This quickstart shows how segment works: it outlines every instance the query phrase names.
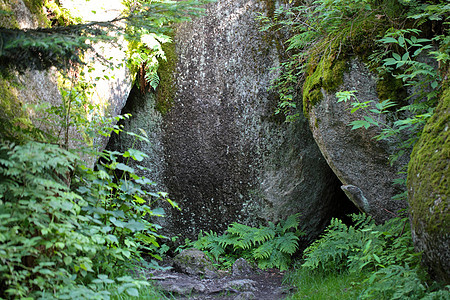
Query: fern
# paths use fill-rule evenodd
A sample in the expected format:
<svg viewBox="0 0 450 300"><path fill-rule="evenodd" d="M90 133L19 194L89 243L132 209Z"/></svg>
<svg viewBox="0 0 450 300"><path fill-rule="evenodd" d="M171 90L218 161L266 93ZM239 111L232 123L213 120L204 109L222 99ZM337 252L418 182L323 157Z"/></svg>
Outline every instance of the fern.
<svg viewBox="0 0 450 300"><path fill-rule="evenodd" d="M284 270L288 269L291 262L291 256L297 251L299 236L303 234L297 230L299 226L298 218L298 214L289 217L285 220L276 225L270 222L268 226L261 226L257 228L237 223L230 224L226 233L220 236L213 232L207 233L201 232L198 237L198 240L193 243L193 246L210 254L217 260L221 257L225 256L231 259L239 256L251 259L255 261L262 270L271 267L275 267Z"/></svg>
<svg viewBox="0 0 450 300"><path fill-rule="evenodd" d="M373 219L362 214L356 215L355 213L352 218L355 225L351 226L345 225L341 220L333 219L320 239L316 241L304 251L304 255L305 261L302 266L312 270L322 271L329 270L342 271L346 270L355 271L360 271L364 269L373 270L377 270L391 264L397 264L401 265L416 264L419 259L419 255L414 254L410 233L408 232L407 219L396 218L389 221L382 225L376 225Z"/></svg>

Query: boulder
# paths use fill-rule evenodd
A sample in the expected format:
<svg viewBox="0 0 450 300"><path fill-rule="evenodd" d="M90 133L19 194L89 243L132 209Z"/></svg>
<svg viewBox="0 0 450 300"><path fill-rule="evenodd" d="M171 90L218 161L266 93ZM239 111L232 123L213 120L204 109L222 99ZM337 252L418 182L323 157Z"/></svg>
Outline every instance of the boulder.
<svg viewBox="0 0 450 300"><path fill-rule="evenodd" d="M191 249L186 249L174 257L174 269L180 272L191 275L199 275L203 276L207 278L214 278L218 277L217 269L214 266L211 260L201 251L192 247Z"/></svg>
<svg viewBox="0 0 450 300"><path fill-rule="evenodd" d="M433 116L427 123L419 140L414 147L408 169L408 196L410 207L410 216L413 240L417 251L423 251L423 261L429 269L431 274L437 279L449 284L450 280L450 204L449 196L450 192L450 88L446 89Z"/></svg>
<svg viewBox="0 0 450 300"><path fill-rule="evenodd" d="M247 277L253 274L254 274L254 268L243 258L239 258L233 263L232 268L232 276L235 277Z"/></svg>
<svg viewBox="0 0 450 300"><path fill-rule="evenodd" d="M378 99L376 87L376 79L364 64L356 58L349 62L343 74L342 82L335 90L327 91L322 87L318 92L321 100L316 103L306 105L308 108L309 124L315 140L327 162L342 183L342 188L350 199L360 210L369 214L378 222L382 222L396 215L400 209L404 209L407 205L404 201L392 200L393 196L402 192L401 188L393 187L393 180L399 177L398 172L402 162L398 165L390 166L388 159L394 150L394 144L387 140L378 141L374 138L380 133L379 127L360 128L353 131L349 125L352 121L364 119L364 112L358 111L352 114L350 111L352 107L350 102L337 102L335 91L350 91L357 90L356 94L360 102ZM332 81L338 81L339 74L335 74ZM381 114L380 121L386 121L385 116Z"/></svg>
<svg viewBox="0 0 450 300"><path fill-rule="evenodd" d="M169 193L169 197L180 205L181 211L166 209L167 217L161 223L165 235L179 235L185 238L195 239L201 230L223 233L231 222L238 222L250 225L267 224L268 221L277 222L295 213L301 213L300 222L311 240L323 230L331 217L346 213L346 196L340 189L340 183L327 164L313 138L306 119L302 117L294 123L284 123L282 118L274 115L277 104L277 95L267 90L276 74L269 69L279 66L280 57L275 39L259 30L260 24L254 19L259 11L269 13L269 8L264 1L225 0L207 4L207 17L197 18L192 22L178 25L174 36L175 46L169 50L168 60L175 64L171 67L160 70L161 83L156 92L156 96L140 95L138 91L133 91L123 112L132 114L133 118L124 122L126 130L136 131L140 128L152 134L150 146L139 143L133 144L132 137L122 136L110 142L111 150L123 151L132 144L152 158L140 164L148 169L146 175L157 183L157 187ZM172 85L167 83L166 78L172 78Z"/></svg>

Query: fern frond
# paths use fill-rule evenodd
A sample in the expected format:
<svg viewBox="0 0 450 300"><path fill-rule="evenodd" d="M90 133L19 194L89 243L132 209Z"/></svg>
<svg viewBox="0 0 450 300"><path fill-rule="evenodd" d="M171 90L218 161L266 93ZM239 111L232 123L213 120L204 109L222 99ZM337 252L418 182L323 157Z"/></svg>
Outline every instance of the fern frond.
<svg viewBox="0 0 450 300"><path fill-rule="evenodd" d="M209 251L214 257L216 261L218 260L219 256L223 255L225 253L225 249L218 243L213 243L208 246Z"/></svg>
<svg viewBox="0 0 450 300"><path fill-rule="evenodd" d="M271 255L274 249L273 245L274 244L270 242L266 242L257 248L252 252L252 255L254 259L259 260L268 259Z"/></svg>
<svg viewBox="0 0 450 300"><path fill-rule="evenodd" d="M285 220L280 222L281 228L281 233L285 233L288 230L292 228L296 230L297 228L298 230L299 222L299 218L300 214L295 214L290 216Z"/></svg>
<svg viewBox="0 0 450 300"><path fill-rule="evenodd" d="M298 247L298 242L299 238L293 233L288 232L284 235L277 237L274 241L280 251L280 252L291 255L293 254L297 251Z"/></svg>
<svg viewBox="0 0 450 300"><path fill-rule="evenodd" d="M249 226L243 224L237 223L233 223L227 228L228 233L236 235L242 237L249 234L252 230L253 228Z"/></svg>
<svg viewBox="0 0 450 300"><path fill-rule="evenodd" d="M253 237L255 247L256 245L257 244L264 243L264 242L272 239L275 237L276 233L274 230L268 227L260 227L260 228L256 230L253 232L254 236Z"/></svg>
<svg viewBox="0 0 450 300"><path fill-rule="evenodd" d="M151 70L153 71L147 71L144 76L147 83L154 89L156 89L160 82L160 79L157 73L158 72Z"/></svg>

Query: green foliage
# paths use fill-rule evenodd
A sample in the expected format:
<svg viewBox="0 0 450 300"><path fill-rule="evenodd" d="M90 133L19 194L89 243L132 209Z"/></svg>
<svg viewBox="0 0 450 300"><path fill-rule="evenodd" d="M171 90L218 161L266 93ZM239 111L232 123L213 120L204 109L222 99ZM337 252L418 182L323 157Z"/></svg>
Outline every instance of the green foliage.
<svg viewBox="0 0 450 300"><path fill-rule="evenodd" d="M346 271L342 272L334 272L320 273L296 266L293 271L288 272L285 276L284 283L295 287L295 293L287 296L286 299L302 299L321 300L325 299L348 300L353 300L358 299L359 295L367 288L368 284L364 281L370 274L364 271L359 273Z"/></svg>
<svg viewBox="0 0 450 300"><path fill-rule="evenodd" d="M172 43L172 39L168 36L161 34L149 33L141 37L141 42L131 50L130 57L128 61L130 69L140 69L140 77L146 81L142 82L138 81L137 83L143 91L145 84L148 84L155 90L159 84L160 80L158 73L159 63L160 60L166 60L165 52L163 50L162 45L166 43Z"/></svg>
<svg viewBox="0 0 450 300"><path fill-rule="evenodd" d="M356 95L357 91L342 91L336 93L337 102L345 102L350 101L351 105L351 113L361 110L364 114L363 119L353 121L349 124L353 130L364 127L366 129L373 126L380 128L380 133L373 138L379 140L390 140L396 147L396 151L390 154L389 160L391 165L404 155L409 155L413 146L417 141L424 126L427 121L433 114L434 108L425 102L420 102L407 105L397 109L397 114L392 121L392 108L398 107L398 104L388 99L380 102L372 100L360 102ZM402 118L399 116L407 116Z"/></svg>
<svg viewBox="0 0 450 300"><path fill-rule="evenodd" d="M284 112L288 121L294 120L298 114L295 102L296 86L306 79L303 87L304 115L308 114L309 107L321 101L321 88L333 93L333 87L329 87L327 83L320 80L309 83L310 77L325 78L329 72L336 78L341 78L344 69L330 71L322 66L326 62L345 60L354 55L358 55L384 78L392 76L403 81L406 86L413 86L416 96L421 90L421 95L428 99L435 98L439 91L438 87L440 83L439 73L434 65L418 58L422 57L424 52L429 51L441 65L441 70L445 70L449 56L449 38L447 33L449 21L449 5L444 1L426 4L420 1L372 0L319 0L315 1L305 1L297 5L279 6L272 16L259 16L262 31L280 31L285 38L285 55L279 69L275 70L280 74L274 81L271 88L279 92L280 98L279 106L276 113ZM427 37L424 32L420 37L418 27L424 27L425 22L432 22L432 26L438 28L435 36ZM432 44L438 45L438 49L432 49Z"/></svg>
<svg viewBox="0 0 450 300"><path fill-rule="evenodd" d="M375 53L369 57L372 65L377 66L376 70L382 77L388 75L403 82L404 87L412 87L412 92L408 98L402 100L402 104L393 102L389 99L378 102L371 100L361 103L356 96L357 91L346 91L337 93L338 102L346 102L350 100L352 105L351 114L361 109L364 113L364 119L351 122L352 129L363 127L367 129L372 126L380 127L381 133L374 138L381 140L395 139L397 151L391 155L390 160L391 164L404 155L409 154L413 146L417 142L424 125L432 115L438 99L442 91L443 80L439 70L435 67L439 63L445 66L450 60L449 37L436 36L433 40L419 37L421 31L417 29L407 29L395 30L391 29L378 42L387 47L383 51ZM434 50L433 42L440 42L440 50ZM412 104L406 104L409 98ZM391 113L395 108L395 114ZM384 113L385 117L381 118Z"/></svg>
<svg viewBox="0 0 450 300"><path fill-rule="evenodd" d="M349 226L337 219L333 219L321 237L305 250L303 264L287 276L286 280L298 286L299 290L294 296L295 300L300 296L314 292L313 299L322 299L324 294L329 299L447 299L450 295L448 288L433 283L427 278L426 273L420 266L420 254L414 252L408 219L395 218L381 225L376 225L373 220L362 214L358 215L352 215L354 225Z"/></svg>
<svg viewBox="0 0 450 300"><path fill-rule="evenodd" d="M261 226L257 228L237 223L232 223L228 228L226 233L220 236L216 233L212 232L208 233L201 232L197 241L190 243L194 247L200 250L205 250L214 257L215 261L220 261L220 257L227 256L231 259L225 259L227 265L231 265L233 261L233 257L243 257L255 261L260 269L265 269L274 267L282 270L286 270L290 267L291 261L291 256L298 250L298 242L299 236L303 234L299 230L298 215L292 215L285 220L276 225L270 222L268 226Z"/></svg>
<svg viewBox="0 0 450 300"><path fill-rule="evenodd" d="M310 76L325 77L328 71L323 69L323 64L333 65L334 61L341 63L346 60L350 52L354 51L360 53L364 52L369 46L371 36L375 36L377 32L386 26L377 16L386 13L385 8L389 6L390 14L394 15L397 11L397 7L391 1L351 0L339 0L335 1L323 0L305 1L298 5L279 6L275 11L273 17L260 15L261 31L280 31L283 36L287 36L283 61L277 71L279 75L273 82L271 88L279 92L280 98L277 113L283 112L287 117L287 121L293 121L299 115L294 102L297 86ZM318 81L314 84L304 85L302 93L313 93L316 89L320 94L320 88L330 91L335 90L333 86ZM318 97L304 97L304 113L307 114L308 106L317 104L322 99L314 100ZM330 77L339 78L346 68L340 68L330 72Z"/></svg>
<svg viewBox="0 0 450 300"><path fill-rule="evenodd" d="M134 262L147 265L141 258L141 251L145 251L156 259L161 259L154 251L159 246L156 240L161 236L156 233L159 226L150 222L148 218L164 216L163 209L151 208L152 203L151 199L159 199L165 196L160 193L147 192L141 187L154 184L144 177L137 176L130 167L116 161L117 153L106 152L110 162L101 164L96 171L80 164L78 156L55 145L31 142L21 145L2 143L0 165L0 261L0 274L1 297L51 297L77 299L109 298L108 286L115 285L118 290L133 295L138 287L149 283L120 275L128 268L133 268ZM126 158L141 161L145 155L137 150L130 150L120 155ZM124 171L119 178L116 174L117 170ZM157 267L154 261L151 266Z"/></svg>
<svg viewBox="0 0 450 300"><path fill-rule="evenodd" d="M47 4L47 8L53 12L58 24L62 22L66 26L59 26L52 28L39 28L31 30L25 30L0 28L0 35L3 45L0 50L0 62L4 65L13 66L19 69L33 68L38 69L46 69L52 66L62 69L68 68L72 64L83 63L80 57L89 49L95 51L93 45L98 42L115 43L120 36L124 36L127 40L145 44L144 40L150 35L154 34L160 37L170 32L170 25L177 22L188 21L192 17L201 15L204 11L200 6L212 0L205 0L172 1L162 0L154 1L146 0L124 1L128 10L111 21L82 22L78 19L68 18L63 10L58 6ZM153 51L153 47L147 47L145 51ZM150 70L150 75L156 74ZM114 35L109 34L114 31Z"/></svg>
<svg viewBox="0 0 450 300"><path fill-rule="evenodd" d="M311 270L326 271L341 271L348 270L356 272L367 270L371 271L391 265L395 264L402 265L417 265L421 257L414 252L407 219L394 218L381 225L376 225L372 219L362 214L351 216L356 225L348 226L338 219L333 219L321 238L315 242L305 250L304 255L305 261L302 266Z"/></svg>
<svg viewBox="0 0 450 300"><path fill-rule="evenodd" d="M434 290L438 287L430 287L422 280L423 276L420 275L418 269L413 269L408 266L391 265L372 274L367 280L369 286L361 295L361 299L442 299L446 299L450 298L450 292L446 289Z"/></svg>

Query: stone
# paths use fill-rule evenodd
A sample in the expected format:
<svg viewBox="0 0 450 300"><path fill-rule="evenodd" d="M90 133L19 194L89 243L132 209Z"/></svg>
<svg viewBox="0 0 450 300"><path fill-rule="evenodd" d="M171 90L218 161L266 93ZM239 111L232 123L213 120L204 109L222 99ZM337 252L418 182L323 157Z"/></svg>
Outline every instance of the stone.
<svg viewBox="0 0 450 300"><path fill-rule="evenodd" d="M434 278L450 285L450 202L449 198L450 192L450 88L447 87L434 114L428 121L419 140L414 147L408 169L408 196L410 208L410 216L413 240L416 250L423 252L423 261Z"/></svg>
<svg viewBox="0 0 450 300"><path fill-rule="evenodd" d="M300 222L308 237L300 242L305 245L319 235L331 217L346 214L352 205L340 189L340 183L327 164L313 138L306 119L302 117L295 123L285 123L273 114L277 105L277 95L267 90L275 74L269 69L279 66L279 55L275 40L259 31L259 24L255 19L257 12L270 12L265 1L224 0L206 5L206 17L198 18L192 22L177 25L174 37L175 45L176 65L173 70L164 70L160 72L174 72L173 98L167 99L161 96L161 90L156 91L157 97L144 95L133 91L123 112L130 112L134 117L124 122L125 130L135 131L141 128L152 135L150 144L136 143L134 147L150 156L150 160L138 164L148 169L145 174L157 184L156 188L168 193L171 200L178 203L181 210L176 210L164 203L167 217L158 221L163 228L161 232L168 236L178 235L184 238L196 239L201 230L223 233L231 222L238 222L253 226L286 219L290 214L301 213ZM133 144L133 139L126 135L110 142L109 149L122 151ZM159 112L157 108L161 102L170 104L168 110Z"/></svg>
<svg viewBox="0 0 450 300"><path fill-rule="evenodd" d="M237 296L232 299L234 300L247 300L256 299L256 297L254 293L252 292L243 292L237 295Z"/></svg>
<svg viewBox="0 0 450 300"><path fill-rule="evenodd" d="M360 128L353 131L349 125L352 121L363 119L364 114L361 110L351 114L351 102L338 102L334 92L327 92L322 87L321 92L323 96L322 100L309 108L309 124L315 140L329 165L342 183L342 188L353 203L362 211L370 215L379 223L396 216L399 210L406 208L406 201L392 200L393 196L405 190L393 185L393 180L399 177L398 172L402 164L407 164L404 160L393 166L390 166L388 159L394 150L394 143L384 140L378 141L374 138L380 133L379 127ZM357 59L349 61L349 67L343 76L343 82L336 90L341 91L347 91L356 90L360 102L378 99L376 88L376 79L363 63ZM381 114L380 121L386 121L385 116Z"/></svg>
<svg viewBox="0 0 450 300"><path fill-rule="evenodd" d="M254 280L246 279L235 279L237 280L232 280L226 283L223 287L224 290L229 291L242 291L240 292L247 291L255 291L257 290L256 285L255 287L256 283Z"/></svg>
<svg viewBox="0 0 450 300"><path fill-rule="evenodd" d="M174 257L174 269L183 273L191 275L200 275L206 278L214 278L218 277L217 270L213 265L212 261L201 251L197 249L191 248L193 249L186 249Z"/></svg>
<svg viewBox="0 0 450 300"><path fill-rule="evenodd" d="M233 263L232 268L232 276L235 277L244 277L252 275L254 272L254 270L252 266L243 258L239 258Z"/></svg>

